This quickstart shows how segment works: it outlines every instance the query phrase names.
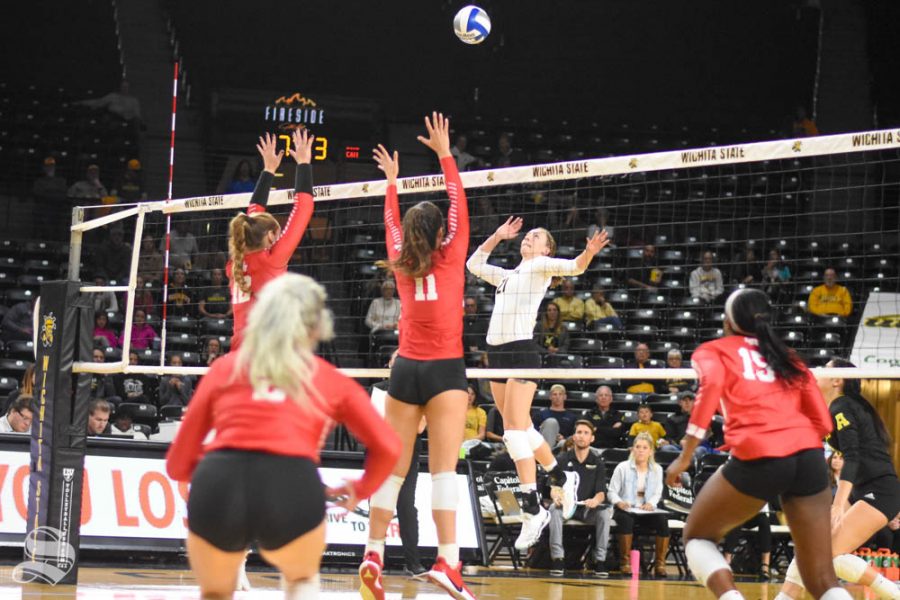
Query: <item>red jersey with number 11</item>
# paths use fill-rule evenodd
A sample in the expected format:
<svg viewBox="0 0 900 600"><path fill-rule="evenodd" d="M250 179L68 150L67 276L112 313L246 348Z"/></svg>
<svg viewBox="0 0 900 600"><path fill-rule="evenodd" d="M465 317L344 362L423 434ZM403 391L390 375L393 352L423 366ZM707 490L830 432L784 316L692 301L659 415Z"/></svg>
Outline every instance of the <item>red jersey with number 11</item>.
<svg viewBox="0 0 900 600"><path fill-rule="evenodd" d="M700 386L686 434L703 439L714 413L718 410L724 417L725 445L735 457L744 460L789 456L802 450L823 447L823 439L833 428L828 409L812 374L804 366L804 376L790 385L777 377L759 351L758 341L752 337L734 335L704 343L691 355L691 362L700 379Z"/></svg>
<svg viewBox="0 0 900 600"><path fill-rule="evenodd" d="M465 268L469 239L469 219L466 197L454 158L448 157L440 160L450 201L450 206L445 226L445 234L441 247L432 254L432 270L422 278L412 278L395 271L398 293L401 303L401 316L399 322L399 355L413 360L434 360L464 357L462 340L463 310L463 299L465 283ZM396 185L387 188L384 215L388 256L392 261L399 256L403 239Z"/></svg>

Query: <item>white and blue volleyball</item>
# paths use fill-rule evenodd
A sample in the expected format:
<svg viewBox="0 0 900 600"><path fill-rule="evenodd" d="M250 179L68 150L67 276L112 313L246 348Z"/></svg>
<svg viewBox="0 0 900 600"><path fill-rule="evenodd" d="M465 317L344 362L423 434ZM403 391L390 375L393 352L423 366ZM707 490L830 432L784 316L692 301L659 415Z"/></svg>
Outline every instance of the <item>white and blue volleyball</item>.
<svg viewBox="0 0 900 600"><path fill-rule="evenodd" d="M472 5L468 5L458 11L454 19L454 29L455 33L460 40L467 44L478 44L484 41L490 32L491 28L491 22L487 13L479 7Z"/></svg>

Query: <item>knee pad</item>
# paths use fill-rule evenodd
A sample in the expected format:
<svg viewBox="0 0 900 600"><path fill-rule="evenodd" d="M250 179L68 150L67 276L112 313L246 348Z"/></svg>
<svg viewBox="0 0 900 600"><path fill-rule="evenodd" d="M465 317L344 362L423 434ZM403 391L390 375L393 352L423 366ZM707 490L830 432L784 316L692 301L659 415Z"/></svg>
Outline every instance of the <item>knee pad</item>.
<svg viewBox="0 0 900 600"><path fill-rule="evenodd" d="M687 542L684 548L689 568L694 574L700 583L706 585L708 580L711 575L723 569L731 571L731 569L724 557L719 551L717 545L709 540L692 539Z"/></svg>
<svg viewBox="0 0 900 600"><path fill-rule="evenodd" d="M536 450L541 447L541 445L545 443L543 436L532 426L526 432L528 440L528 443L532 451L532 452Z"/></svg>
<svg viewBox="0 0 900 600"><path fill-rule="evenodd" d="M527 431L521 430L506 430L504 434L503 439L510 456L514 462L525 459L530 458L534 456L533 451L530 445Z"/></svg>
<svg viewBox="0 0 900 600"><path fill-rule="evenodd" d="M455 472L444 472L432 474L432 510L456 510L458 505L458 489Z"/></svg>
<svg viewBox="0 0 900 600"><path fill-rule="evenodd" d="M843 554L833 558L833 563L836 575L842 580L853 583L857 583L865 573L868 566L866 562L862 558L848 554Z"/></svg>
<svg viewBox="0 0 900 600"><path fill-rule="evenodd" d="M805 585L803 582L796 562L796 558L791 560L791 561L785 574L785 583L790 583L805 589Z"/></svg>
<svg viewBox="0 0 900 600"><path fill-rule="evenodd" d="M370 498L370 507L382 509L393 513L396 508L397 500L404 478L396 475L391 475L375 493Z"/></svg>
<svg viewBox="0 0 900 600"><path fill-rule="evenodd" d="M282 575L281 580L281 585L286 600L313 600L319 597L320 579L318 573L312 577L307 579L293 582L288 582Z"/></svg>

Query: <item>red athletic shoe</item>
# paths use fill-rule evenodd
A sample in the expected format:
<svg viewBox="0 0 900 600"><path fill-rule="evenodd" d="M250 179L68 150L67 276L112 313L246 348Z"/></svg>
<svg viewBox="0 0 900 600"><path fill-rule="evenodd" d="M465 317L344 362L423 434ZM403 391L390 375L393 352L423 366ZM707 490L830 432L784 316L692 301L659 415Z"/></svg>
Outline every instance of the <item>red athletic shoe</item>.
<svg viewBox="0 0 900 600"><path fill-rule="evenodd" d="M431 569L426 575L429 581L441 587L457 600L477 600L475 596L468 589L462 579L461 573L462 563L458 563L455 568L451 568L443 557L438 556L434 564Z"/></svg>
<svg viewBox="0 0 900 600"><path fill-rule="evenodd" d="M381 559L375 551L367 552L359 568L360 585L359 590L361 597L365 600L384 600L385 596L382 578L382 572L383 568Z"/></svg>

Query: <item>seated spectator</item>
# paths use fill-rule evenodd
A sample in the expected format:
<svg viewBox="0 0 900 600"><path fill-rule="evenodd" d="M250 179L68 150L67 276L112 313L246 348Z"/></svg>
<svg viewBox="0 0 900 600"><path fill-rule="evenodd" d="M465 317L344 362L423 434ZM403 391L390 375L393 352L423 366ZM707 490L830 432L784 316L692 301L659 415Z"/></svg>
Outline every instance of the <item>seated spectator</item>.
<svg viewBox="0 0 900 600"><path fill-rule="evenodd" d="M96 373L91 373L91 386L90 397L92 400L97 399L104 399L116 405L121 402L121 397L117 395L114 382L114 376L110 374ZM102 349L95 348L92 353L92 360L96 363L106 363L106 358Z"/></svg>
<svg viewBox="0 0 900 600"><path fill-rule="evenodd" d="M133 317L130 344L132 349L139 350L147 349L158 336L157 332L146 322L146 314L141 310L134 310ZM124 344L125 331L119 336L119 347Z"/></svg>
<svg viewBox="0 0 900 600"><path fill-rule="evenodd" d="M113 330L108 327L108 314L104 311L97 311L95 314L95 326L93 332L93 336L95 343L100 343L104 347L118 347L118 337Z"/></svg>
<svg viewBox="0 0 900 600"><path fill-rule="evenodd" d="M652 420L653 414L652 408L646 404L641 404L638 409L638 421L633 423L629 431L629 436L635 438L642 434L647 434L652 440L654 449L658 446L659 442L665 438L666 434L666 430L659 422Z"/></svg>
<svg viewBox="0 0 900 600"><path fill-rule="evenodd" d="M694 392L690 391L684 391L679 394L678 401L680 409L679 413L669 417L664 426L665 434L665 438L661 440L660 450L674 452L682 452L681 441L685 438L688 425L694 404L695 398ZM699 445L694 452L694 458L698 459L709 452L704 445Z"/></svg>
<svg viewBox="0 0 900 600"><path fill-rule="evenodd" d="M100 98L84 100L76 103L94 109L105 109L110 113L126 121L139 123L141 119L140 101L136 97L130 94L130 87L128 82L124 80L121 83L118 91L114 91Z"/></svg>
<svg viewBox="0 0 900 600"><path fill-rule="evenodd" d="M375 333L384 330L393 330L397 329L401 310L401 304L399 299L395 297L396 285L393 279L389 278L381 284L381 297L373 299L369 306L365 320L366 325L370 328L370 333Z"/></svg>
<svg viewBox="0 0 900 600"><path fill-rule="evenodd" d="M840 476L844 463L844 459L842 453L836 451L829 454L827 461L829 469L829 476L831 487L832 497L836 494L838 483L840 480Z"/></svg>
<svg viewBox="0 0 900 600"><path fill-rule="evenodd" d="M578 420L575 425L572 450L560 454L557 458L558 464L566 471L576 472L579 476L576 498L578 503L575 513L571 518L595 527L593 557L594 575L605 579L609 574L605 565L612 517L612 507L606 504L606 481L605 464L599 453L591 452L591 446L594 440L594 428L588 420ZM563 503L561 494L550 492L554 499L550 506L549 540L551 557L551 575L560 576L565 575L565 567L563 537L563 525L565 520L562 508Z"/></svg>
<svg viewBox="0 0 900 600"><path fill-rule="evenodd" d="M112 193L128 203L134 203L146 200L146 195L143 190L141 164L138 159L134 158L127 162L126 168L122 175L117 179L115 188Z"/></svg>
<svg viewBox="0 0 900 600"><path fill-rule="evenodd" d="M605 385L597 388L595 395L596 407L584 412L583 418L591 423L593 428L593 446L597 448L615 448L622 446L626 428L623 425L623 416L621 412L612 408L613 396L611 388Z"/></svg>
<svg viewBox="0 0 900 600"><path fill-rule="evenodd" d="M505 430L502 415L496 406L491 408L487 415L486 430L486 441L498 444L504 443L503 438Z"/></svg>
<svg viewBox="0 0 900 600"><path fill-rule="evenodd" d="M627 368L636 369L653 368L650 362L650 355L649 347L644 343L639 343L636 347L634 353L635 361L625 365ZM648 394L657 392L657 380L648 380L646 381L637 381L628 386L627 393L635 393Z"/></svg>
<svg viewBox="0 0 900 600"><path fill-rule="evenodd" d="M743 256L733 264L731 272L731 282L738 284L751 285L760 283L763 265L758 261L753 247L749 246L745 248Z"/></svg>
<svg viewBox="0 0 900 600"><path fill-rule="evenodd" d="M569 335L560 317L560 311L558 306L553 301L547 304L543 314L538 323L536 333L536 340L542 351L548 354L555 354L559 352L564 352L568 349L569 339Z"/></svg>
<svg viewBox="0 0 900 600"><path fill-rule="evenodd" d="M478 309L478 303L476 297L472 296L467 296L464 301L463 330L464 349L469 352L486 351L486 336L489 320L483 315L479 314Z"/></svg>
<svg viewBox="0 0 900 600"><path fill-rule="evenodd" d="M0 420L0 433L30 433L34 411L34 405L33 398L28 395L20 395L8 408L5 415Z"/></svg>
<svg viewBox="0 0 900 600"><path fill-rule="evenodd" d="M847 318L852 312L853 307L851 295L847 288L837 283L837 276L834 268L827 268L824 273L824 283L814 288L811 292L808 299L808 309L810 313L820 316L836 315Z"/></svg>
<svg viewBox="0 0 900 600"><path fill-rule="evenodd" d="M67 196L67 187L65 178L56 175L56 161L54 157L49 156L44 159L42 167L42 174L33 182L32 193L37 199L51 199L59 202Z"/></svg>
<svg viewBox="0 0 900 600"><path fill-rule="evenodd" d="M701 266L692 271L689 280L690 293L693 298L701 300L706 303L713 303L719 300L724 292L724 284L722 275L720 270L712 265L714 256L710 250L703 253Z"/></svg>
<svg viewBox="0 0 900 600"><path fill-rule="evenodd" d="M584 302L575 295L575 287L574 283L571 279L565 278L561 285L561 295L554 299L554 303L559 308L561 321L580 322L584 320L585 307Z"/></svg>
<svg viewBox="0 0 900 600"><path fill-rule="evenodd" d="M111 408L110 403L103 399L93 399L89 406L89 416L87 422L87 436L109 435L110 431L109 420L110 420Z"/></svg>
<svg viewBox="0 0 900 600"><path fill-rule="evenodd" d="M577 417L574 413L565 408L566 390L562 384L556 384L551 387L550 394L551 407L542 409L535 418L534 425L538 428L550 447L554 448L567 438L572 435Z"/></svg>
<svg viewBox="0 0 900 600"><path fill-rule="evenodd" d="M770 568L772 541L771 527L768 512L761 512L727 534L722 543L724 551L723 553L726 560L730 565L744 535L742 530L755 529L760 555L760 568L757 574L758 581L765 582L771 580Z"/></svg>
<svg viewBox="0 0 900 600"><path fill-rule="evenodd" d="M796 106L792 129L795 137L802 137L817 136L820 134L816 124L807 114L806 108L802 106Z"/></svg>
<svg viewBox="0 0 900 600"><path fill-rule="evenodd" d="M243 159L238 162L231 180L226 189L226 194L247 193L252 193L256 184L256 180L251 163L247 159Z"/></svg>
<svg viewBox="0 0 900 600"><path fill-rule="evenodd" d="M186 274L185 270L181 268L175 269L173 278L169 284L167 307L168 316L175 317L180 317L185 316L190 317L194 316L194 310L195 306L192 301L192 292L186 282Z"/></svg>
<svg viewBox="0 0 900 600"><path fill-rule="evenodd" d="M137 275L135 282L135 293L134 310L142 310L147 315L155 314L156 305L156 301L152 292L146 287L144 279L141 275ZM127 292L126 297L127 300Z"/></svg>
<svg viewBox="0 0 900 600"><path fill-rule="evenodd" d="M633 264L627 271L627 282L630 287L635 288L641 288L656 291L662 283L663 279L663 273L658 265L655 246L651 244L646 244L642 250L642 255L640 261Z"/></svg>
<svg viewBox="0 0 900 600"><path fill-rule="evenodd" d="M465 171L471 168L478 168L483 164L481 160L466 151L467 143L467 137L464 135L458 135L451 149L451 155L455 158L457 165L459 171Z"/></svg>
<svg viewBox="0 0 900 600"><path fill-rule="evenodd" d="M186 270L190 270L194 262L196 262L199 252L199 248L195 237L189 230L187 221L182 220L176 220L174 224L174 230L171 231L169 237L169 253L170 269L174 269L181 268ZM166 241L163 237L160 242L160 252L165 252Z"/></svg>
<svg viewBox="0 0 900 600"><path fill-rule="evenodd" d="M520 153L512 148L508 134L503 133L498 137L497 148L497 152L492 159L492 167L499 168L517 166L523 163L523 159Z"/></svg>
<svg viewBox="0 0 900 600"><path fill-rule="evenodd" d="M192 377L188 375L171 374L165 375L159 377L159 386L160 406L187 406L192 396L194 387ZM181 356L177 355L173 355L170 361L170 365L174 367L180 367L184 365Z"/></svg>
<svg viewBox="0 0 900 600"><path fill-rule="evenodd" d="M152 386L153 379L149 375L130 373L119 373L114 376L114 382L117 395L121 398L122 402L134 403L155 404ZM134 351L129 354L129 365L139 365L139 357Z"/></svg>
<svg viewBox="0 0 900 600"><path fill-rule="evenodd" d="M77 199L83 199L99 201L105 197L109 196L107 189L100 180L100 170L98 165L92 164L87 167L84 179L77 182L68 189L67 197Z"/></svg>
<svg viewBox="0 0 900 600"><path fill-rule="evenodd" d="M142 238L138 261L138 272L147 282L154 283L158 283L162 281L162 275L164 264L164 258L161 252L156 249L154 242L154 238L149 234L145 233Z"/></svg>
<svg viewBox="0 0 900 600"><path fill-rule="evenodd" d="M3 342L18 341L28 341L33 339L33 324L34 320L33 315L35 299L25 301L15 304L6 314L0 324L0 338Z"/></svg>
<svg viewBox="0 0 900 600"><path fill-rule="evenodd" d="M666 379L665 385L669 393L673 394L685 391L692 387L692 383L691 379L679 378ZM667 368L678 369L683 368L683 360L681 351L677 349L670 349L667 354Z"/></svg>
<svg viewBox="0 0 900 600"><path fill-rule="evenodd" d="M762 269L761 276L761 281L764 290L775 303L782 292L783 285L789 281L791 277L791 273L789 268L785 263L783 258L777 249L773 249L769 251L768 260Z"/></svg>
<svg viewBox="0 0 900 600"><path fill-rule="evenodd" d="M220 340L214 337L208 339L202 355L202 360L207 366L211 365L214 361L225 353Z"/></svg>
<svg viewBox="0 0 900 600"><path fill-rule="evenodd" d="M608 487L608 496L615 509L613 515L619 531L620 570L626 575L631 575L630 559L635 521L640 522L645 528L655 532L656 538L656 559L654 569L656 577L667 576L665 561L667 555L670 535L666 512L653 512L649 514L636 514L631 510L656 511L662 496L664 486L662 468L654 461L654 441L648 433L641 433L635 437L629 459L618 464L615 468Z"/></svg>
<svg viewBox="0 0 900 600"><path fill-rule="evenodd" d="M231 317L233 310L230 301L230 294L225 281L223 269L213 269L211 272L211 281L210 286L201 296L198 309L201 316L209 318L221 319Z"/></svg>
<svg viewBox="0 0 900 600"><path fill-rule="evenodd" d="M593 288L591 299L590 297L584 304L584 309L585 319L587 326L592 327L596 324L609 324L618 329L623 329L623 324L615 310L605 297L605 292L602 286L598 285Z"/></svg>
<svg viewBox="0 0 900 600"><path fill-rule="evenodd" d="M149 439L147 435L142 432L135 430L133 424L133 415L129 406L117 408L113 416L110 430L110 434L114 436L130 436L134 439Z"/></svg>
<svg viewBox="0 0 900 600"><path fill-rule="evenodd" d="M19 396L34 396L35 372L35 363L29 363L23 375L18 388L10 391L3 409L7 410L15 401Z"/></svg>
<svg viewBox="0 0 900 600"><path fill-rule="evenodd" d="M95 292L91 294L95 314L99 312L107 313L110 312L118 312L119 308L118 301L114 293L110 291L105 292ZM94 278L94 286L108 286L108 280L105 275L97 274Z"/></svg>
<svg viewBox="0 0 900 600"><path fill-rule="evenodd" d="M478 397L475 383L469 382L467 387L468 397L468 407L466 415L465 426L464 440L478 439L484 441L486 437L486 431L487 415L484 410L476 405Z"/></svg>

